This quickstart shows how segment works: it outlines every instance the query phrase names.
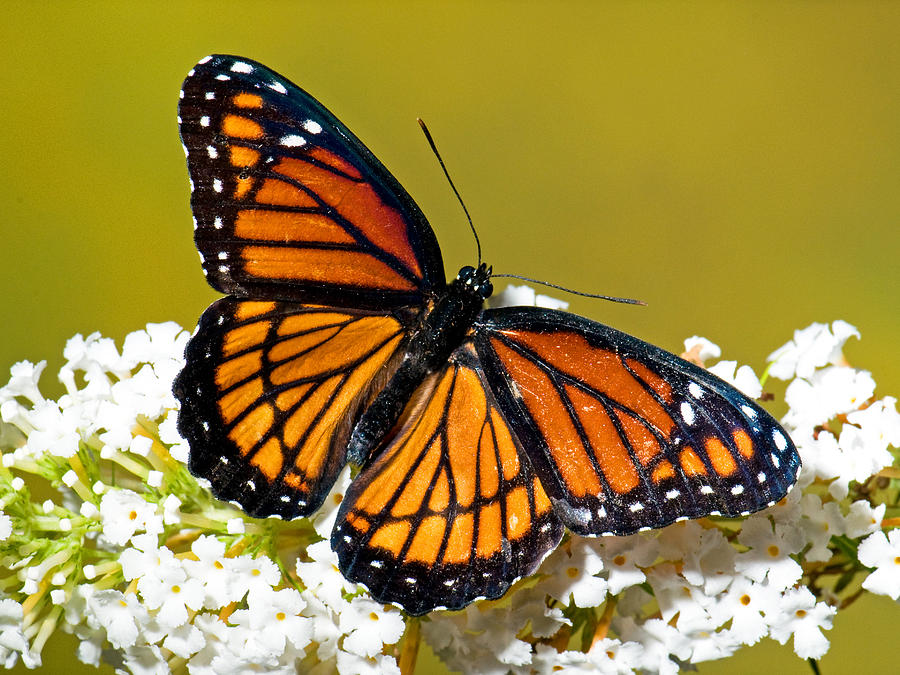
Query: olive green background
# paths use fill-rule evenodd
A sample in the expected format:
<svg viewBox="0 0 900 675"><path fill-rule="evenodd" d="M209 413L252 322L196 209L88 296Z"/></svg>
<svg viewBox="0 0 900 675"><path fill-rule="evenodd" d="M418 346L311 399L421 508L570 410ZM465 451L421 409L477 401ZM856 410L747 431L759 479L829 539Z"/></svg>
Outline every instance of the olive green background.
<svg viewBox="0 0 900 675"><path fill-rule="evenodd" d="M186 171L175 122L177 91L187 70L207 52L234 53L262 61L314 94L370 146L420 204L437 232L449 275L476 258L468 227L414 119L426 119L477 224L486 260L499 272L521 273L587 291L642 298L650 306L638 308L570 297L571 309L678 352L683 338L697 333L720 343L729 357L763 370L765 356L810 322L844 318L860 328L863 338L846 349L852 364L874 371L879 395L899 394L900 253L900 2L363 3L183 2L172 8L160 4L4 3L0 32L0 302L5 318L0 336L0 370L21 359L50 360L44 390L59 393L55 377L65 340L78 331L120 338L148 322L174 320L190 328L215 294L205 285L193 246ZM838 617L822 672L876 672L900 654L890 623L900 620L898 606L883 598L858 604ZM701 667L700 672L809 672L788 648L766 643L730 660ZM48 671L71 667L71 647L44 653Z"/></svg>

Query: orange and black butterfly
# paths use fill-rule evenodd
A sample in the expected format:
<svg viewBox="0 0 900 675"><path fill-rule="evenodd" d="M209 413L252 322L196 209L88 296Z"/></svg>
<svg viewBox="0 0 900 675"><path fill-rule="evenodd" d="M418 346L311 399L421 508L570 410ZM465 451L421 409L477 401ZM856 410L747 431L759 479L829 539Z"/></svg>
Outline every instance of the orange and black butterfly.
<svg viewBox="0 0 900 675"><path fill-rule="evenodd" d="M436 237L418 206L373 154L315 98L264 66L244 58L218 55L204 58L184 81L178 116L191 180L196 243L209 284L228 296L212 304L202 316L174 390L181 404L178 428L190 444L190 471L210 482L217 498L236 501L252 516L302 517L317 511L347 462L361 466L341 504L330 541L346 578L366 585L376 600L397 603L413 615L439 608L458 609L479 598L499 598L516 579L531 573L562 538L565 527L580 535L622 535L711 514L743 516L782 499L796 477L800 462L793 442L766 411L717 377L661 349L596 322L564 312L531 307L482 309L492 290L489 267L464 267L448 285Z"/></svg>

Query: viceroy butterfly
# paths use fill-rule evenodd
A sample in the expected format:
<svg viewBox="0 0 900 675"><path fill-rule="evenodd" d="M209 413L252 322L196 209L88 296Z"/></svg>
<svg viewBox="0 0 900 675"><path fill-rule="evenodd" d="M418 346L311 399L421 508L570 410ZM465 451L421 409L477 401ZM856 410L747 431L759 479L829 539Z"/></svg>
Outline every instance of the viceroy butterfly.
<svg viewBox="0 0 900 675"><path fill-rule="evenodd" d="M361 466L341 504L330 541L345 577L365 585L378 601L397 603L414 616L439 608L459 609L479 598L498 598L520 577L532 573L568 530L581 535L623 535L712 514L743 516L781 500L796 478L800 463L794 444L774 419L757 404L712 374L663 350L601 324L565 312L531 307L481 308L492 291L489 267L464 267L448 285L434 232L412 198L364 145L312 96L261 64L240 57L217 55L202 59L184 81L178 118L191 180L196 243L209 284L227 295L204 311L173 389L181 404L178 426L190 445L189 470L209 481L217 498L235 501L252 516L294 518L316 512L347 462Z"/></svg>

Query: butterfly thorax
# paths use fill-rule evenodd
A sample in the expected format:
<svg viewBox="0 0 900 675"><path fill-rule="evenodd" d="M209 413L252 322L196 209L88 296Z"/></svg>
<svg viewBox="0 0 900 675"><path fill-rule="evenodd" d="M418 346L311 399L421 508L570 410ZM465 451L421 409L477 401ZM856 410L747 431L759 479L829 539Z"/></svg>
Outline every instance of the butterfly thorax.
<svg viewBox="0 0 900 675"><path fill-rule="evenodd" d="M362 465L377 446L383 442L400 417L407 402L425 378L444 367L453 350L458 348L480 312L484 302L492 294L493 288L490 281L491 269L482 263L476 268L468 266L462 268L455 279L437 296L419 318L418 326L410 335L406 352L397 370L354 427L348 443L348 460Z"/></svg>

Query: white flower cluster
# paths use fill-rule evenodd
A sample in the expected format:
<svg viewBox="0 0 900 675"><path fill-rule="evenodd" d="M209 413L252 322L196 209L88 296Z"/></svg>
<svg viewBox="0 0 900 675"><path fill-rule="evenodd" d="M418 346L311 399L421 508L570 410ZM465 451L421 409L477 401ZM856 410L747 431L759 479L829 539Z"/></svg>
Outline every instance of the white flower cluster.
<svg viewBox="0 0 900 675"><path fill-rule="evenodd" d="M311 522L254 521L236 509L215 500L186 472L187 447L176 431L172 381L181 368L188 334L175 324L153 324L128 336L120 354L112 340L95 335L70 339L64 353L67 361L58 375L67 392L55 402L42 396L37 383L45 364L14 364L9 383L0 390L0 623L0 659L9 668L21 657L26 667L40 666L40 650L57 625L80 638L79 660L97 665L102 657L132 673L148 675L182 670L199 675L256 672L399 673L394 657L382 653L386 646L397 643L406 629L400 611L377 604L339 574L336 558L326 541L337 508L333 497ZM61 501L34 504L20 472L40 476L61 487ZM350 480L346 471L335 489L343 491Z"/></svg>
<svg viewBox="0 0 900 675"><path fill-rule="evenodd" d="M56 401L44 398L37 384L45 364L16 363L0 398L0 660L9 668L20 659L28 667L40 666L40 651L57 626L79 636L78 659L96 665L102 658L131 673L339 672L343 673L409 673L420 634L450 669L482 673L674 673L687 664L722 658L766 636L792 644L800 658L819 658L829 647L825 636L840 600L857 589L900 598L900 520L884 506L896 502L899 472L894 448L900 445L900 419L894 398L873 399L874 379L842 361L842 345L856 330L844 322L798 330L792 341L771 355L768 375L787 380L785 424L804 460L797 487L779 504L742 520L704 519L627 537L590 539L572 536L547 558L536 576L520 581L505 598L415 620L371 600L362 588L343 579L327 540L350 473L345 469L326 504L313 518L294 521L256 520L215 499L186 471L187 446L177 433L171 383L181 366L187 334L174 324L157 324L127 336L122 351L98 335L70 339L59 376L67 392ZM710 369L750 395L759 396L763 385L750 368L721 360ZM36 501L24 476L41 477L59 489L59 500ZM685 344L699 358L719 358L718 347L699 338ZM850 590L836 583L852 577Z"/></svg>

